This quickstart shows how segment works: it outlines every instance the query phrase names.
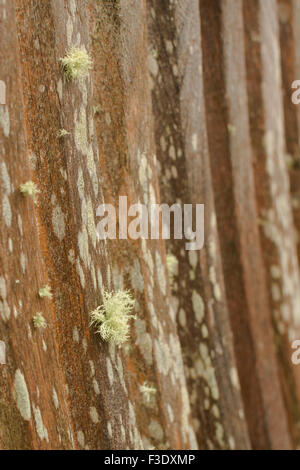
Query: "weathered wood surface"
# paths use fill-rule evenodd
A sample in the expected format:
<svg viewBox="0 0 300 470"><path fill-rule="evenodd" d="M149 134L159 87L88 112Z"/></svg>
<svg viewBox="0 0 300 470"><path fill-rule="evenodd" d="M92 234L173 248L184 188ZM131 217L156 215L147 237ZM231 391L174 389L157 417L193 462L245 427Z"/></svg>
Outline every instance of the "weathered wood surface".
<svg viewBox="0 0 300 470"><path fill-rule="evenodd" d="M0 104L0 183L2 216L0 230L0 340L6 343L6 364L0 364L0 449L290 449L299 447L300 391L300 367L291 362L291 342L300 338L299 213L299 107L291 103L291 83L300 77L299 2L291 0L43 0L8 0L0 2L0 78L6 85L6 104ZM202 250L185 251L185 240L98 240L96 230L98 205L106 201L118 208L119 196L128 196L128 204L205 204L205 236ZM121 349L102 341L89 326L89 313L102 303L102 290L130 289L136 302L128 343ZM66 81L60 60L72 46L85 47L94 63L88 77L80 81ZM36 203L19 193L20 184L33 180L39 189ZM173 280L168 277L166 258L172 252L179 264ZM32 317L41 311L48 325L45 330L34 328ZM39 288L50 284L54 298L39 298ZM152 388L151 397L144 392L144 384ZM59 129L66 129L68 134L59 139Z"/></svg>
<svg viewBox="0 0 300 470"><path fill-rule="evenodd" d="M205 204L205 245L200 252L182 250L182 240L170 240L166 247L178 258L179 266L173 289L173 301L178 321L178 330L182 348L195 428L201 448L243 448L248 446L248 436L243 417L244 415L236 369L230 324L224 290L218 237L215 225L215 211L207 141L203 95L199 5L197 1L188 2L165 3L155 0L149 3L149 37L150 43L149 60L155 122L157 157L160 164L161 199L171 205L176 201L186 204L201 201Z"/></svg>
<svg viewBox="0 0 300 470"><path fill-rule="evenodd" d="M299 282L299 272L292 214L284 137L284 128L280 66L279 33L276 3L268 1L245 5L244 12L245 20L247 17L246 53L248 72L248 92L251 136L254 155L254 172L262 246L266 275L268 296L272 312L277 352L285 404L288 414L289 423L294 442L299 443L299 373L290 360L289 344L299 336L300 287ZM253 41L251 34L257 34L257 40ZM269 85L272 80L272 91Z"/></svg>

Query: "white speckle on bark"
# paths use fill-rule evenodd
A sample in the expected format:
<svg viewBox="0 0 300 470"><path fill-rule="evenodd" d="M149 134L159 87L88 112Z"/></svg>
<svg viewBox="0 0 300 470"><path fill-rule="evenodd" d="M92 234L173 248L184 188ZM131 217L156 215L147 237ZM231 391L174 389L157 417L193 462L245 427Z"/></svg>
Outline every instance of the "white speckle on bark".
<svg viewBox="0 0 300 470"><path fill-rule="evenodd" d="M20 413L24 420L29 421L31 418L31 408L29 395L25 379L23 375L19 369L15 372L14 385L14 389L16 400L17 408L19 409Z"/></svg>

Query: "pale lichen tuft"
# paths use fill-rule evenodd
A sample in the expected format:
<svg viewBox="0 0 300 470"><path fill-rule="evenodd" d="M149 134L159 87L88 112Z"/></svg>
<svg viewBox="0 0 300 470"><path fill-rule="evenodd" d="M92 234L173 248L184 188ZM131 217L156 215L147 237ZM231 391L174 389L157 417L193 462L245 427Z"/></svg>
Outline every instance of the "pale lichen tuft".
<svg viewBox="0 0 300 470"><path fill-rule="evenodd" d="M171 254L167 254L166 261L167 265L167 269L170 283L172 285L174 280L174 276L177 274L178 270L178 261L176 257L173 254L169 253Z"/></svg>
<svg viewBox="0 0 300 470"><path fill-rule="evenodd" d="M127 341L129 337L129 320L134 317L131 313L135 302L129 291L124 291L120 290L116 292L109 292L103 291L103 304L90 313L91 319L90 326L94 325L96 328L96 333L100 334L100 335L103 340L119 346Z"/></svg>
<svg viewBox="0 0 300 470"><path fill-rule="evenodd" d="M51 299L52 299L53 295L51 291L51 287L48 285L47 285L42 288L39 289L39 297L43 298L45 297Z"/></svg>
<svg viewBox="0 0 300 470"><path fill-rule="evenodd" d="M150 385L146 382L145 382L140 386L140 390L141 392L144 396L147 402L150 402L151 398L155 395L157 391L155 387Z"/></svg>
<svg viewBox="0 0 300 470"><path fill-rule="evenodd" d="M47 323L45 319L42 314L42 313L38 312L34 317L33 315L33 323L35 328L43 328L43 329L47 327Z"/></svg>
<svg viewBox="0 0 300 470"><path fill-rule="evenodd" d="M92 61L89 55L84 47L80 48L76 47L72 47L65 57L60 59L67 80L69 81L83 78L87 76L92 67Z"/></svg>
<svg viewBox="0 0 300 470"><path fill-rule="evenodd" d="M36 201L36 197L38 193L40 193L35 183L31 181L27 181L26 183L20 185L20 191L24 196L28 196L32 197L34 201Z"/></svg>
<svg viewBox="0 0 300 470"><path fill-rule="evenodd" d="M58 132L58 137L61 138L66 137L64 136L70 135L70 131L69 133L66 129L60 129Z"/></svg>

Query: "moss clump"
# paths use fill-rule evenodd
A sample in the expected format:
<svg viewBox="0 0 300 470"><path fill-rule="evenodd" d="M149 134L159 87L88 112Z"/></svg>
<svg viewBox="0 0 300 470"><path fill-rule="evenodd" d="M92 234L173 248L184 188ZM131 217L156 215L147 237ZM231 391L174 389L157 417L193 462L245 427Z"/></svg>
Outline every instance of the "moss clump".
<svg viewBox="0 0 300 470"><path fill-rule="evenodd" d="M131 313L135 302L129 291L122 291L120 290L116 292L109 292L103 291L103 304L95 309L90 315L91 319L90 326L94 325L96 328L96 333L100 334L100 335L103 340L119 346L127 341L129 337L129 320L134 317Z"/></svg>
<svg viewBox="0 0 300 470"><path fill-rule="evenodd" d="M65 57L60 59L67 81L70 81L83 78L87 76L92 67L92 61L89 55L84 47L80 48L72 47L68 53Z"/></svg>

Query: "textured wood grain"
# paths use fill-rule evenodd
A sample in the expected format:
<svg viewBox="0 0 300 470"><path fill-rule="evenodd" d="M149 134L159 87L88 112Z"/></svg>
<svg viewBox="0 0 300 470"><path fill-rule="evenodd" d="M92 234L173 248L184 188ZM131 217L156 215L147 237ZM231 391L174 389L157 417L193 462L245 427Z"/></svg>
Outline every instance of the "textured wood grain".
<svg viewBox="0 0 300 470"><path fill-rule="evenodd" d="M247 18L246 51L247 65L249 72L248 91L251 134L254 157L254 172L264 260L266 271L267 287L273 318L280 371L285 402L294 439L298 442L299 404L299 373L290 361L289 346L290 342L299 336L299 314L300 308L299 295L300 291L299 280L299 271L290 197L288 172L286 162L286 152L284 138L284 127L281 88L279 37L276 2L258 2L256 11L253 6L245 6L245 18ZM253 41L253 31L259 36L260 41Z"/></svg>
<svg viewBox="0 0 300 470"><path fill-rule="evenodd" d="M271 321L271 311L267 296L263 262L258 229L258 215L256 209L254 179L252 168L252 156L247 109L247 91L243 31L242 2L238 1L211 2L200 0L200 11L202 34L204 81L204 90L209 147L218 225L223 262L224 277L229 309L232 321L236 353L246 413L252 444L255 448L274 447L290 447L286 417L276 361ZM271 411L274 407L278 408L276 414Z"/></svg>
<svg viewBox="0 0 300 470"><path fill-rule="evenodd" d="M300 108L292 102L292 94L295 90L290 87L299 75L300 66L299 46L298 46L300 38L299 28L300 8L299 2L286 0L282 1L278 1L279 35L280 40L281 54L282 89L283 93L284 115L284 125L286 149L287 154L285 160L289 170L291 197L291 202L293 210L293 214L296 230L296 237L298 256L300 260L300 239L299 235L300 225L300 195L299 191L300 183L299 136L299 128Z"/></svg>
<svg viewBox="0 0 300 470"><path fill-rule="evenodd" d="M157 155L160 166L161 200L171 205L175 201L185 204L195 204L201 202L205 204L205 247L200 251L185 251L185 240L170 240L167 245L168 250L178 258L178 271L173 288L173 301L178 321L178 329L182 347L195 425L201 448L239 448L248 446L248 437L243 418L244 414L232 345L232 338L224 289L217 230L207 142L203 96L199 6L197 2L179 2L175 5L152 1L149 5L149 33L151 48L149 52L149 65L156 130Z"/></svg>
<svg viewBox="0 0 300 470"><path fill-rule="evenodd" d="M153 135L150 90L145 84L147 68L146 3L138 1L126 2L119 8L113 5L103 6L102 2L91 2L92 36L95 71L93 75L95 86L95 101L101 105L96 117L101 166L103 172L105 201L112 203L118 208L118 196L128 195L128 205L140 201L149 206L159 200L156 167L156 159ZM195 448L196 444L193 429L189 422L189 404L173 310L170 306L168 285L165 266L165 250L160 241L150 240L118 240L110 242L114 272L119 282L134 291L139 307L139 311L131 346L126 362L126 367L131 372L130 389L135 401L135 410L145 446L181 448ZM157 393L145 407L145 398L141 395L140 388L145 382L157 386Z"/></svg>
<svg viewBox="0 0 300 470"><path fill-rule="evenodd" d="M291 102L291 83L300 77L299 1L293 0L109 0L3 0L0 4L0 80L6 87L5 104L0 104L0 336L6 347L6 364L0 364L0 449L299 449L300 368L291 362L291 342L300 338L299 213L299 108ZM200 251L186 251L185 240L118 239L101 241L97 235L97 208L104 202L119 206L119 196L127 196L129 204L205 204L204 245ZM129 289L135 301L129 341L120 348L103 341L90 325L90 312L103 302L103 290L110 291ZM85 48L93 63L90 73L80 80L67 81L60 60L74 47ZM36 201L20 192L20 185L32 180L39 191ZM179 263L174 278L168 274L167 259L171 253ZM35 328L32 318L40 312L46 320L47 328ZM39 297L40 288L50 284L53 298Z"/></svg>

